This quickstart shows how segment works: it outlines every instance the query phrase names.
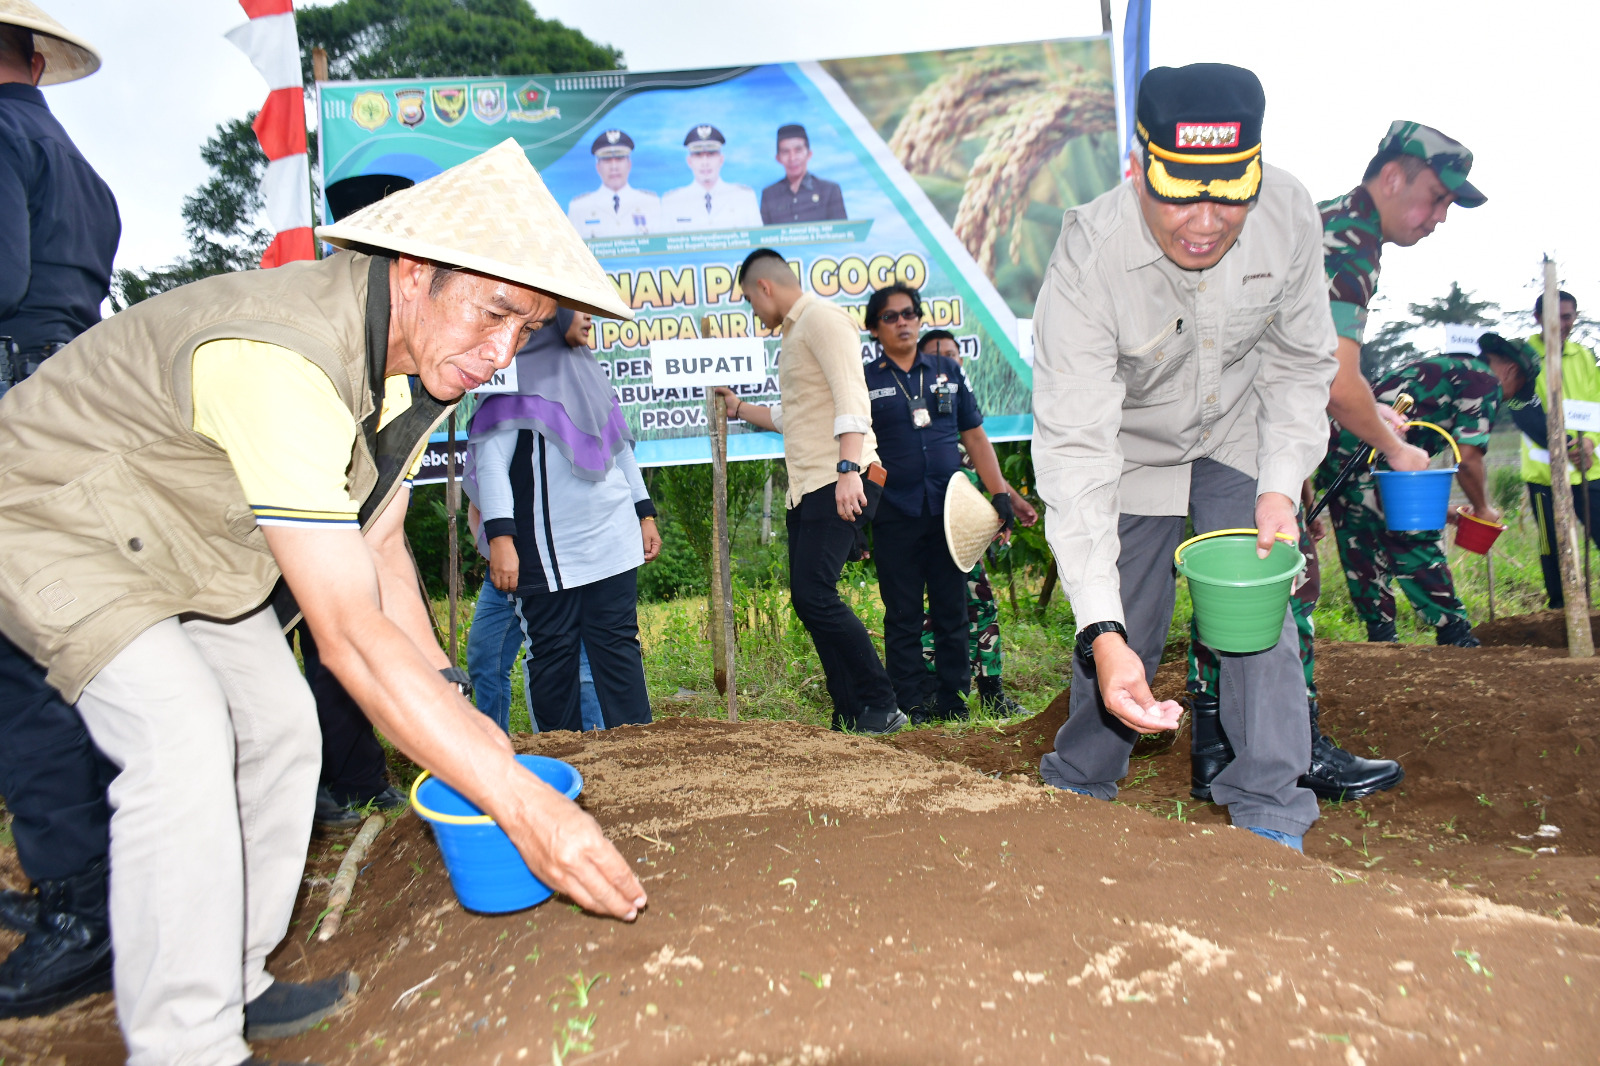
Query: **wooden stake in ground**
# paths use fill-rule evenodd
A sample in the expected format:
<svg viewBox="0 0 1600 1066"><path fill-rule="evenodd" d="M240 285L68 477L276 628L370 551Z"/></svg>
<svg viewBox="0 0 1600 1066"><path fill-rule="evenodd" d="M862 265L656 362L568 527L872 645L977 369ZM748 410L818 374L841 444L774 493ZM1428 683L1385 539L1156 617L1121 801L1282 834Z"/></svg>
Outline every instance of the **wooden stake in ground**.
<svg viewBox="0 0 1600 1066"><path fill-rule="evenodd" d="M1547 436L1552 495L1553 529L1549 532L1556 547L1564 597L1569 657L1588 658L1594 655L1593 638L1578 567L1577 553L1579 533L1568 469L1562 375L1563 346L1559 326L1559 292L1555 262L1546 256L1544 263L1543 332L1548 399L1546 406Z"/></svg>
<svg viewBox="0 0 1600 1066"><path fill-rule="evenodd" d="M449 656L452 667L458 663L458 606L460 590L460 562L457 523L457 515L459 507L459 483L457 479L456 456L456 416L453 410L449 417L447 449L447 472L445 500L447 521L448 561L447 591L449 606Z"/></svg>
<svg viewBox="0 0 1600 1066"><path fill-rule="evenodd" d="M353 888L361 866L371 845L387 821L383 814L375 813L367 818L340 864L331 888L325 915L318 929L318 942L326 942L336 934L342 920L342 915L353 893Z"/></svg>
<svg viewBox="0 0 1600 1066"><path fill-rule="evenodd" d="M731 551L728 516L727 465L727 444L728 428L726 402L722 396L708 390L708 417L712 457L713 515L713 567L711 596L712 610L711 622L714 660L714 679L719 692L726 696L728 721L737 721L736 644L732 602L731 571ZM701 337L709 334L709 316L701 319Z"/></svg>

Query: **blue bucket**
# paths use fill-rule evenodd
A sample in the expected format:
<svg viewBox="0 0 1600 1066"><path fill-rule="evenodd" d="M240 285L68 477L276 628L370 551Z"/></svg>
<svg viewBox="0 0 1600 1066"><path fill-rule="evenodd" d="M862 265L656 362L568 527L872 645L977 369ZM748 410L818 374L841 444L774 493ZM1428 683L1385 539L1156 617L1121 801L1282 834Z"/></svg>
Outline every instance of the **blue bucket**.
<svg viewBox="0 0 1600 1066"><path fill-rule="evenodd" d="M1375 471L1387 529L1396 532L1443 530L1447 524L1448 504L1456 467L1409 472L1395 471Z"/></svg>
<svg viewBox="0 0 1600 1066"><path fill-rule="evenodd" d="M454 890L463 908L482 913L503 913L527 908L546 901L553 891L533 874L505 832L477 807L449 785L425 771L411 787L411 805L419 816L430 822ZM582 792L583 778L575 768L560 760L537 755L517 755L515 761L570 800Z"/></svg>

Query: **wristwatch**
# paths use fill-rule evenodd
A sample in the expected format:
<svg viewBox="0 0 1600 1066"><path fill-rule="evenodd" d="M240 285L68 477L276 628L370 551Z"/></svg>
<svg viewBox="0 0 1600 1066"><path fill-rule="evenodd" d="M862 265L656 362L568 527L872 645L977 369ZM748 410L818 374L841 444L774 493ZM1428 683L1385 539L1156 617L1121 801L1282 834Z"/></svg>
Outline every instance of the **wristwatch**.
<svg viewBox="0 0 1600 1066"><path fill-rule="evenodd" d="M1126 642L1128 633L1122 623L1112 621L1101 621L1080 628L1076 637L1075 652L1086 668L1093 664L1093 643L1096 638L1104 633L1115 632Z"/></svg>
<svg viewBox="0 0 1600 1066"><path fill-rule="evenodd" d="M835 468L838 473L859 473L862 468L858 463L847 460L840 460Z"/></svg>
<svg viewBox="0 0 1600 1066"><path fill-rule="evenodd" d="M443 668L438 671L444 679L456 686L463 697L469 700L472 698L473 688L470 677L467 672L458 667Z"/></svg>

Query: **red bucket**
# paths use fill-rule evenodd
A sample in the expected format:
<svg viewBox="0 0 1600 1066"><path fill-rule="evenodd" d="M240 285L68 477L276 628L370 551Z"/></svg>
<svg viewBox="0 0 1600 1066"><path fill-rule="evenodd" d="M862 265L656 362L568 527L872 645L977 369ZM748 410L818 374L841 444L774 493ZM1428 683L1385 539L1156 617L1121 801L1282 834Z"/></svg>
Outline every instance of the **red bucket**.
<svg viewBox="0 0 1600 1066"><path fill-rule="evenodd" d="M1504 525L1483 520L1458 507L1457 509L1458 521L1455 539L1455 544L1462 549L1482 555L1488 554L1494 542L1505 529Z"/></svg>

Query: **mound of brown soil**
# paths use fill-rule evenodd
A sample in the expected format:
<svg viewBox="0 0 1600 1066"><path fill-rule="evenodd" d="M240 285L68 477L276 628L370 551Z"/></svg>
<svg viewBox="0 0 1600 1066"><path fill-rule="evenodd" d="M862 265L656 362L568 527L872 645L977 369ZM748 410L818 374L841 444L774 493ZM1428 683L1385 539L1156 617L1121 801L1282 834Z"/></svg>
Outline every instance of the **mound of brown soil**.
<svg viewBox="0 0 1600 1066"><path fill-rule="evenodd" d="M1532 614L1510 617L1474 627L1474 631L1484 646L1526 646L1565 649L1567 645L1565 613L1560 611L1545 611ZM1591 634L1595 634L1600 624L1600 613L1590 614Z"/></svg>
<svg viewBox="0 0 1600 1066"><path fill-rule="evenodd" d="M1187 823L981 775L880 744L793 725L678 720L583 737L560 733L530 739L528 748L571 759L587 777L583 800L645 877L652 905L632 926L593 918L557 901L519 914L479 917L457 907L426 827L408 815L379 838L342 932L328 945L309 940L326 889L315 882L300 901L296 925L272 968L291 980L353 967L364 981L357 1005L309 1035L264 1046L273 1057L341 1063L775 1063L1088 1061L1323 1062L1524 1061L1535 1054L1572 1058L1599 1039L1600 932L1385 871L1317 862L1223 825ZM121 1056L104 1002L74 1015L77 1029L54 1040L49 1026L0 1025L0 1046L10 1056L108 1066ZM326 873L338 856L328 852L307 873Z"/></svg>

